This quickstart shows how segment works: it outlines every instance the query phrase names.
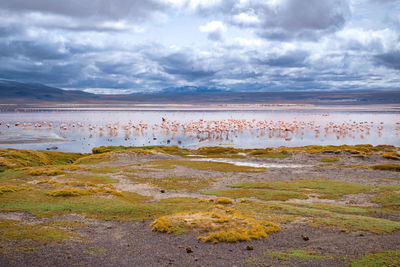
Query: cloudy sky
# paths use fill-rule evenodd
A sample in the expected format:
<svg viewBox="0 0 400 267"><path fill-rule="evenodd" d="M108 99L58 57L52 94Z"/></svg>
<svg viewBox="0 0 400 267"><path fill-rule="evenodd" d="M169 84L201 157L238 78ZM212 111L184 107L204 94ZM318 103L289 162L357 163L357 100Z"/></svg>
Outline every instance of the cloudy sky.
<svg viewBox="0 0 400 267"><path fill-rule="evenodd" d="M99 93L149 92L188 86L235 91L320 90L393 89L400 89L400 0L168 0L70 0L66 1L44 0L0 0L0 79L39 83L66 89L76 89Z"/></svg>

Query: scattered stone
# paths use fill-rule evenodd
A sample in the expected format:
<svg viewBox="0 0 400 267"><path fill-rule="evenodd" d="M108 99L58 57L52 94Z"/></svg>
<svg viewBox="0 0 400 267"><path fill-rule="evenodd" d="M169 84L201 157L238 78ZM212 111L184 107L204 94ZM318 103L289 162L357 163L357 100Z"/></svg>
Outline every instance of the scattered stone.
<svg viewBox="0 0 400 267"><path fill-rule="evenodd" d="M308 241L309 239L309 237L305 235L302 235L302 237L304 241Z"/></svg>
<svg viewBox="0 0 400 267"><path fill-rule="evenodd" d="M165 190L161 189L163 190L160 190L161 193L165 193Z"/></svg>
<svg viewBox="0 0 400 267"><path fill-rule="evenodd" d="M246 248L246 250L254 250L254 247L251 245L247 245Z"/></svg>
<svg viewBox="0 0 400 267"><path fill-rule="evenodd" d="M179 244L178 248L182 248L184 246L180 245Z"/></svg>
<svg viewBox="0 0 400 267"><path fill-rule="evenodd" d="M193 253L193 251L191 247L187 247L186 250L187 253Z"/></svg>

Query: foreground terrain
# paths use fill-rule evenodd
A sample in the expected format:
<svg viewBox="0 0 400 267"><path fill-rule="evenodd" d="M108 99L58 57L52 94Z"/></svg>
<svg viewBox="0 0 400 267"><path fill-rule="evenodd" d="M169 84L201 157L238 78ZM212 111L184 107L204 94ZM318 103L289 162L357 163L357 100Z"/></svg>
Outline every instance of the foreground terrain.
<svg viewBox="0 0 400 267"><path fill-rule="evenodd" d="M282 266L400 266L400 156L396 147L359 145L355 146L311 146L294 148L260 149L240 149L211 147L189 150L172 147L144 147L140 148L112 147L94 148L92 154L63 153L8 149L0 151L0 265L29 266L111 265L116 266L150 265L201 266Z"/></svg>

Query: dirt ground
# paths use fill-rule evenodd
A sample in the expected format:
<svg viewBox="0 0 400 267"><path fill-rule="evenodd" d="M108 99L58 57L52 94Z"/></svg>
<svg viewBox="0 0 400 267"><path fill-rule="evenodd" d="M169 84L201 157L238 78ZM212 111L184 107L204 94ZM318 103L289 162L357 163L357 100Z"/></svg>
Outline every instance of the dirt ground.
<svg viewBox="0 0 400 267"><path fill-rule="evenodd" d="M352 259L357 259L366 254L382 250L400 250L400 230L380 234L354 229L347 231L311 226L303 220L278 223L281 228L280 232L271 234L266 238L244 242L215 244L202 242L197 239L198 234L191 232L179 235L162 233L151 231L151 220L125 222L90 219L81 214L61 215L49 218L38 218L24 211L0 212L0 219L11 219L32 225L52 220L78 221L88 225L84 228L73 229L84 238L60 242L42 243L26 240L8 240L0 239L0 266L348 266ZM358 184L380 186L384 185L393 186L400 185L400 172L381 171L349 166L356 165L392 164L393 160L383 158L379 155L370 155L364 158L358 158L344 152L336 153L313 154L299 151L291 153L289 158L258 158L254 157L219 159L233 163L246 163L271 165L260 172L221 172L213 170L201 170L178 166L170 169L152 168L147 162L170 160L192 160L188 158L159 153L151 154L129 153L119 153L111 156L113 160L94 164L86 167L127 167L134 171L145 168L146 172L138 172L139 178L164 178L174 176L201 179L215 178L214 182L198 191L188 192L177 190L165 190L149 183L136 182L119 173L107 173L109 177L116 179L115 188L119 191L135 192L144 196L152 196L148 203L156 203L160 200L173 197L187 197L205 199L216 196L202 194L201 191L229 189L229 185L242 182L277 181L288 181L302 179L316 179L342 181ZM380 209L381 205L371 201L371 195L366 193L344 195L337 199L323 199L313 195L306 199L291 199L286 202L303 204L316 203L334 204L349 207L362 207ZM313 251L322 257L306 258L294 257L284 258L274 256L273 252L293 250ZM400 222L400 212L383 213L380 218L389 218L393 221ZM340 161L327 163L320 162L322 157L338 157ZM90 173L86 170L78 170L74 173ZM254 202L260 199L250 197Z"/></svg>

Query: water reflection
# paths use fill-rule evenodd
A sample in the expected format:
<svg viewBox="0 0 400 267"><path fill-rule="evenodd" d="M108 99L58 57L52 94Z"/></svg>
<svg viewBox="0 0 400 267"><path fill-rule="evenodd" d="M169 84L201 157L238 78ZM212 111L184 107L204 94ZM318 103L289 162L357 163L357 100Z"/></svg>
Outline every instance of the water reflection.
<svg viewBox="0 0 400 267"><path fill-rule="evenodd" d="M0 147L7 147L45 149L51 146L56 146L59 151L89 152L92 147L103 145L120 145L133 146L156 145L177 145L191 148L218 145L246 148L288 146L298 146L314 144L324 145L355 144L390 144L399 146L400 122L400 114L395 112L345 112L341 111L326 113L311 110L279 111L199 111L195 112L185 111L105 111L60 111L22 112L0 113Z"/></svg>

